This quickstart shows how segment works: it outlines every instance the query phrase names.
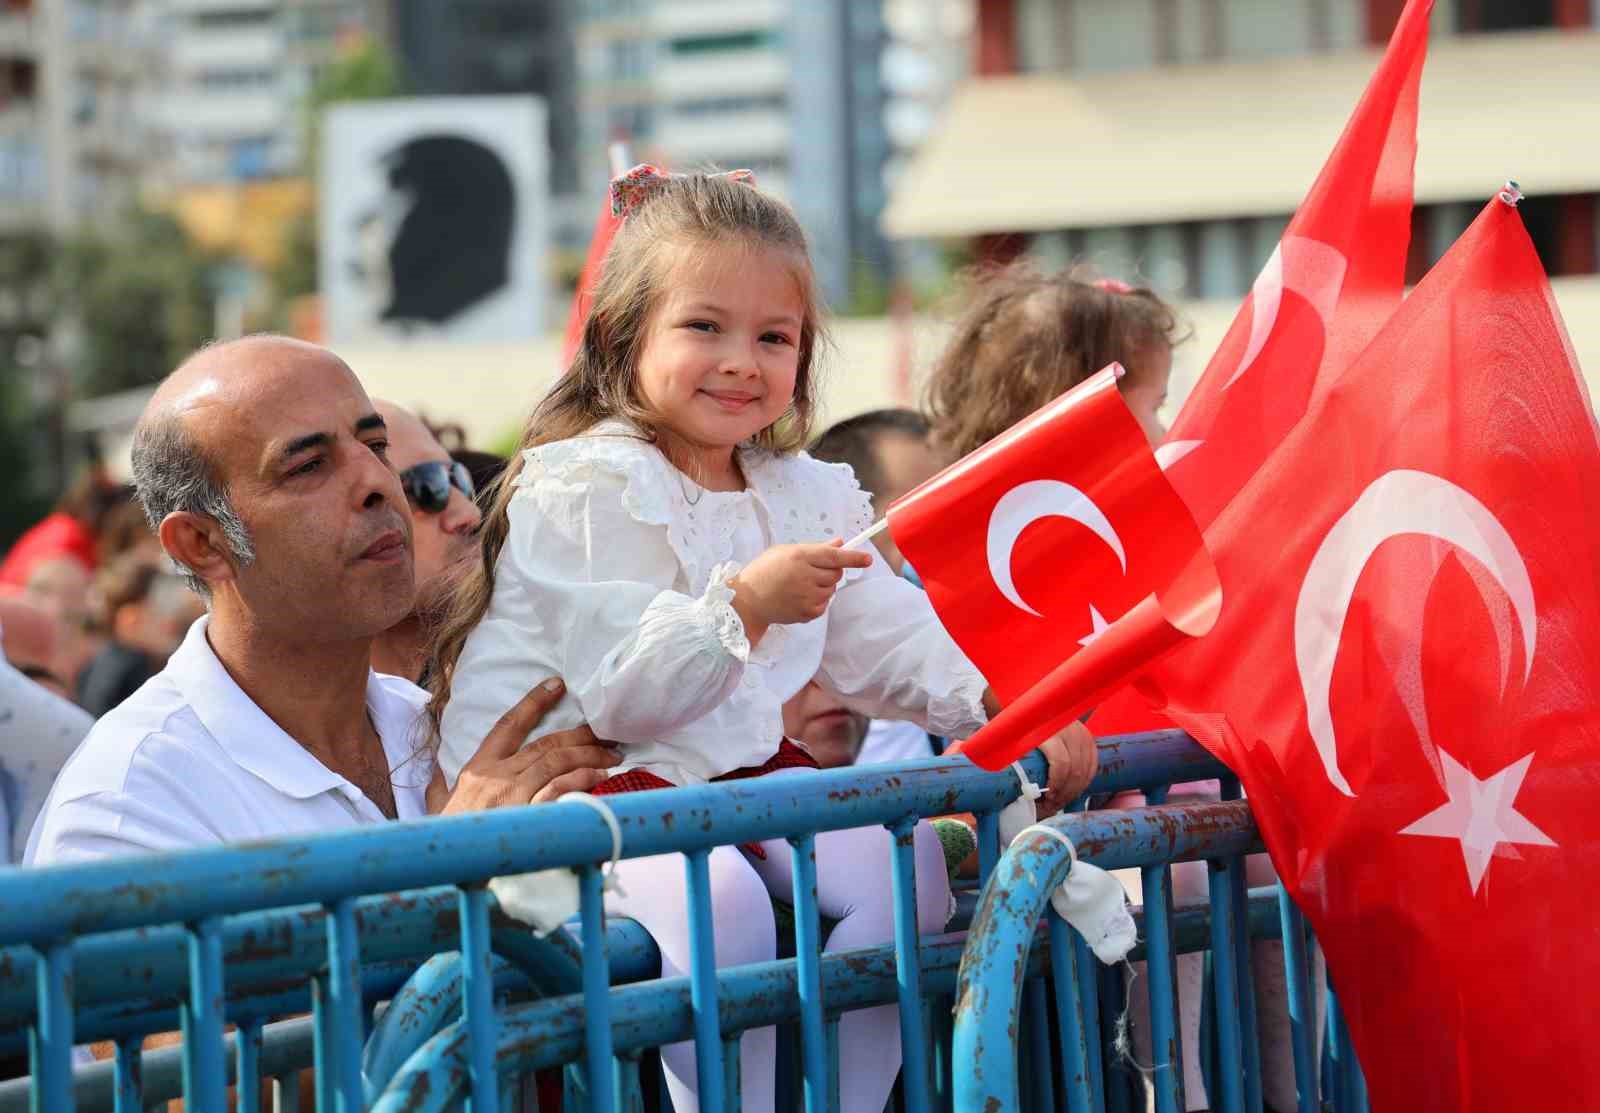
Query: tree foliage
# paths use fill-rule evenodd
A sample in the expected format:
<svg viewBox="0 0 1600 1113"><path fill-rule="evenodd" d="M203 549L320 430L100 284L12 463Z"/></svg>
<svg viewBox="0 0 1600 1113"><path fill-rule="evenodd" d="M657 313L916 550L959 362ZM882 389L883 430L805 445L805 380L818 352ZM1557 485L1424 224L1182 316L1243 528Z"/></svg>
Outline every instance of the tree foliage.
<svg viewBox="0 0 1600 1113"><path fill-rule="evenodd" d="M380 43L371 39L362 39L341 54L317 79L305 102L307 146L305 171L313 184L317 183L323 118L329 108L339 103L395 97L406 93L406 84L395 56ZM298 217L286 227L284 252L272 276L274 291L281 310L291 300L317 291L318 279L316 206Z"/></svg>

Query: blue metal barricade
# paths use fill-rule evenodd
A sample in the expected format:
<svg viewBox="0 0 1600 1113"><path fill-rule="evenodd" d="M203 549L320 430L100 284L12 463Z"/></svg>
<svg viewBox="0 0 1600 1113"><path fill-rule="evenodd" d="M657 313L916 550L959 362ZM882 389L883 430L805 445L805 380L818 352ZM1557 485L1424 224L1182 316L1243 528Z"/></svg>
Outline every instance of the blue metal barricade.
<svg viewBox="0 0 1600 1113"><path fill-rule="evenodd" d="M1064 847L1027 837L1000 856L994 816L1019 793L1015 775L985 773L956 757L869 767L610 797L627 857L682 854L696 948L688 977L661 979L654 942L632 921L604 920L600 865L612 856L611 832L583 803L552 804L256 844L42 870L0 870L0 1061L22 1057L32 1076L0 1083L0 1110L139 1109L181 1095L193 1110L223 1110L234 1085L240 1110L258 1109L265 1078L278 1110L296 1109L298 1072L311 1072L318 1110L503 1109L535 1071L565 1068L565 1109L641 1109L646 1084L640 1058L655 1047L694 1038L702 1109L740 1109L737 1046L741 1032L780 1023L798 1032L792 1105L810 1111L837 1108L838 1016L854 1009L897 1003L905 1052L901 1084L905 1109L1110 1109L1100 988L1088 950L1053 916L1039 935L1048 889L1065 874ZM1257 848L1246 804L1226 803L1067 815L1054 820L1087 862L1144 868L1152 910L1141 915L1156 1044L1175 1048L1176 989L1169 972L1176 952L1210 949L1217 972L1220 1108L1260 1108L1248 1005L1248 934L1291 938L1290 1008L1297 1021L1296 1068L1316 1063L1304 929L1291 907L1245 891L1237 856ZM792 851L795 958L717 970L706 859L713 847L787 838ZM875 825L891 831L895 938L878 947L822 954L813 838L819 832ZM970 932L918 938L910 830L921 817L975 813L982 874L994 872ZM1094 792L1146 789L1224 775L1217 763L1177 731L1105 741ZM563 866L580 875L580 920L542 940L500 915L484 884L495 876ZM1187 856L1216 861L1209 908L1174 908L1159 880L1169 863ZM74 1067L74 1044L113 1041L111 1060ZM1167 1066L1153 1074L1159 1109L1183 1108ZM141 1051L145 1036L178 1031L182 1045ZM1029 1094L1016 1092L1018 1053L1029 1061ZM1122 992L1120 976L1104 982L1106 1006ZM1036 754L1024 764L1037 781L1044 765Z"/></svg>

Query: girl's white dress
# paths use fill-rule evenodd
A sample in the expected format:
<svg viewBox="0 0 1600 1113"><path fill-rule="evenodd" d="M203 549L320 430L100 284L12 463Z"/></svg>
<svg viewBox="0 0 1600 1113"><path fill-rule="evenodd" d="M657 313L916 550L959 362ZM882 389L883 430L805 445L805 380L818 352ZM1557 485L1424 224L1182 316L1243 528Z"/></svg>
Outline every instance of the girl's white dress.
<svg viewBox="0 0 1600 1113"><path fill-rule="evenodd" d="M510 533L497 562L491 606L462 649L442 725L440 763L451 785L498 718L547 675L563 677L568 694L539 727L540 735L587 722L598 737L623 744L624 769L643 768L676 785L695 784L772 758L782 736L782 705L814 677L867 716L910 720L937 735L964 737L983 725L985 680L944 632L923 591L893 575L873 550L873 566L847 575L823 617L803 625L773 625L752 650L726 583L740 568L772 545L852 537L872 523L871 505L847 466L747 449L739 454L747 490L715 493L696 486L626 422L608 421L580 437L528 449L509 509Z"/></svg>

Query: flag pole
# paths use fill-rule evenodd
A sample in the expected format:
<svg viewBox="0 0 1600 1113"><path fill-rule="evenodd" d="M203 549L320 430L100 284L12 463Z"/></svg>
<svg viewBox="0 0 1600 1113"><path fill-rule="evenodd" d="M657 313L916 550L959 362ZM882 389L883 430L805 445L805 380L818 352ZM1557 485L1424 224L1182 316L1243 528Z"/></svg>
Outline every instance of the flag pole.
<svg viewBox="0 0 1600 1113"><path fill-rule="evenodd" d="M887 528L889 520L885 517L880 519L873 525L844 544L841 548L848 549L855 548L870 541Z"/></svg>

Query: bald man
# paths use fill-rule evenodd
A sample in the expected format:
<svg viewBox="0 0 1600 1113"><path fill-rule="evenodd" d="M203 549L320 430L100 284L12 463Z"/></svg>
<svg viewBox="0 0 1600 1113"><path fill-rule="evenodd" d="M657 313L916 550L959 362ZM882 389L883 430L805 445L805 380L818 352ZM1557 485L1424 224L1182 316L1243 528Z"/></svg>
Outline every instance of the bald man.
<svg viewBox="0 0 1600 1113"><path fill-rule="evenodd" d="M28 861L43 864L307 833L452 811L528 802L592 784L618 759L584 730L553 734L522 750L522 742L559 695L559 682L537 688L493 730L452 795L435 779L420 717L427 695L408 681L370 670L373 638L404 620L414 607L413 526L399 475L390 462L387 424L348 367L324 348L264 335L209 347L190 358L158 388L135 430L132 460L140 498L163 547L208 602L209 614L196 622L162 673L98 722L57 781L29 846Z"/></svg>

